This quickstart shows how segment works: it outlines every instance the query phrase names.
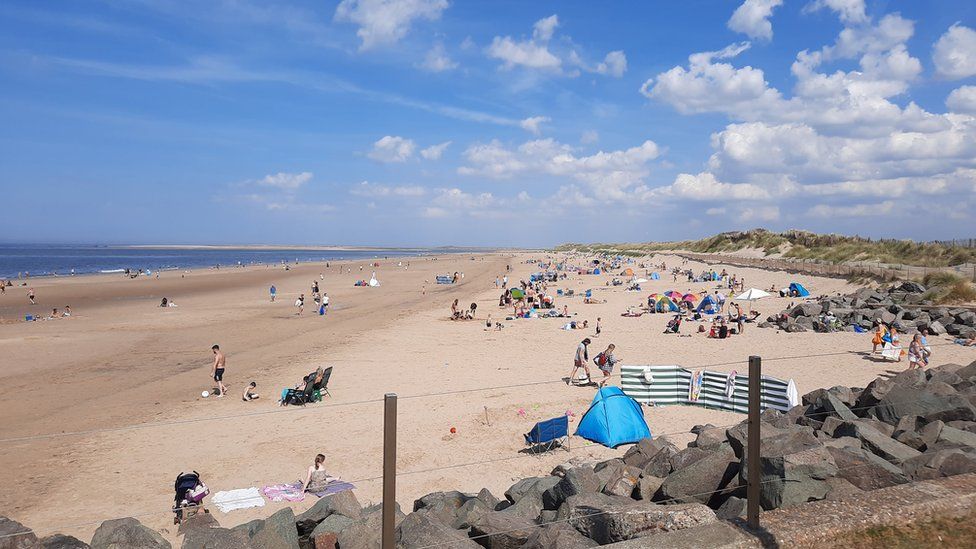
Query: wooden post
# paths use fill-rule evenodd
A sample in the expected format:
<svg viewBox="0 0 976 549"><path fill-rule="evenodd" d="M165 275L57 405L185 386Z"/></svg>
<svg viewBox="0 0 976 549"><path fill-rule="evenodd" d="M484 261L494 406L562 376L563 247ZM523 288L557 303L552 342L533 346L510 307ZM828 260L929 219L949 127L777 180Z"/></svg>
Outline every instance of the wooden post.
<svg viewBox="0 0 976 549"><path fill-rule="evenodd" d="M747 522L750 528L758 529L760 525L759 521L760 507L760 455L761 433L760 427L761 399L761 356L749 356L748 387L749 391L748 412L748 432L747 453L748 461L747 510Z"/></svg>
<svg viewBox="0 0 976 549"><path fill-rule="evenodd" d="M396 433L397 411L397 395L393 393L387 393L384 398L384 431L383 464L382 535L382 549L395 549L396 475Z"/></svg>

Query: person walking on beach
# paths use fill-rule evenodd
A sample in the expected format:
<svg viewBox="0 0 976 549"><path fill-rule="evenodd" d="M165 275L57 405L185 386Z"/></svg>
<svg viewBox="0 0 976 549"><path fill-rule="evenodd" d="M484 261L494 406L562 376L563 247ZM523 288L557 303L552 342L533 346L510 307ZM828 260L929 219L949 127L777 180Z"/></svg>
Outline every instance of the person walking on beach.
<svg viewBox="0 0 976 549"><path fill-rule="evenodd" d="M270 287L270 300L272 303L275 302L276 296L276 289L275 285L272 284Z"/></svg>
<svg viewBox="0 0 976 549"><path fill-rule="evenodd" d="M600 388L604 387L606 383L610 378L612 374L614 366L619 360L613 355L615 348L615 344L609 344L607 349L597 355L594 359L594 363L596 364L603 374L603 378L599 385Z"/></svg>
<svg viewBox="0 0 976 549"><path fill-rule="evenodd" d="M597 317L595 329L596 336L599 337L602 331L601 322L601 318Z"/></svg>
<svg viewBox="0 0 976 549"><path fill-rule="evenodd" d="M576 374L580 368L583 368L587 377L587 382L588 384L591 380L590 372L588 368L588 346L592 341L588 338L584 338L578 346L574 358L574 366L570 376L567 380L567 385L574 383Z"/></svg>
<svg viewBox="0 0 976 549"><path fill-rule="evenodd" d="M502 289L506 289L509 281L507 274L503 276L502 283Z"/></svg>
<svg viewBox="0 0 976 549"><path fill-rule="evenodd" d="M226 391L226 388L222 381L225 370L226 359L224 355L217 344L213 344L212 348L214 359L212 366L212 370L211 374L214 380L218 385L217 397L223 397Z"/></svg>
<svg viewBox="0 0 976 549"><path fill-rule="evenodd" d="M876 323L875 333L872 339L872 354L876 354L878 351L878 346L883 346L885 342L885 336L887 335L887 331L883 322L879 320Z"/></svg>
<svg viewBox="0 0 976 549"><path fill-rule="evenodd" d="M35 292L34 290L31 286L28 291L27 296L29 300L32 305L36 304L35 299Z"/></svg>
<svg viewBox="0 0 976 549"><path fill-rule="evenodd" d="M296 304L295 304L298 309L298 314L300 317L303 313L305 298L303 292L297 300L296 299Z"/></svg>

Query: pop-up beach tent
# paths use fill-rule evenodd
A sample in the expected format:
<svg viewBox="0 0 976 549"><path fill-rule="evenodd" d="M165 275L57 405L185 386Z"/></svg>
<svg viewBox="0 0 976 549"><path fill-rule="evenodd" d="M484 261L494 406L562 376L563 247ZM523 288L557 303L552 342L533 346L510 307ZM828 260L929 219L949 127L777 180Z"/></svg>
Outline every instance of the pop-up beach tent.
<svg viewBox="0 0 976 549"><path fill-rule="evenodd" d="M656 272L652 272L650 276L651 279L654 280L659 280L660 278L660 277L659 273Z"/></svg>
<svg viewBox="0 0 976 549"><path fill-rule="evenodd" d="M680 310L677 304L669 296L662 295L657 298L655 306L655 310L658 312L679 312Z"/></svg>
<svg viewBox="0 0 976 549"><path fill-rule="evenodd" d="M715 314L718 310L718 306L715 300L712 295L706 295L701 301L696 309L696 312L710 314Z"/></svg>
<svg viewBox="0 0 976 549"><path fill-rule="evenodd" d="M620 387L604 387L598 391L592 402L590 407L581 419L575 435L611 448L615 448L624 444L634 443L651 435L639 404L632 398L624 394Z"/></svg>
<svg viewBox="0 0 976 549"><path fill-rule="evenodd" d="M805 297L810 295L808 291L801 284L796 282L792 282L789 287L790 294L799 297Z"/></svg>
<svg viewBox="0 0 976 549"><path fill-rule="evenodd" d="M517 288L512 288L511 291L511 295L513 299L518 300L525 298L525 294L521 289Z"/></svg>
<svg viewBox="0 0 976 549"><path fill-rule="evenodd" d="M627 268L622 271L621 270L620 276L634 276L634 272L632 268Z"/></svg>

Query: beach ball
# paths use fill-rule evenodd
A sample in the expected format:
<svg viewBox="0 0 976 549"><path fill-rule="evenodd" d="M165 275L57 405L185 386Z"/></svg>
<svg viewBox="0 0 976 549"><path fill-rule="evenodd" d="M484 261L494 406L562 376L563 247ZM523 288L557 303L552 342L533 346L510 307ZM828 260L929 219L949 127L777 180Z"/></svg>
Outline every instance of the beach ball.
<svg viewBox="0 0 976 549"><path fill-rule="evenodd" d="M452 434L456 434L457 432L457 431L455 427L451 427L450 429L450 433Z"/></svg>
<svg viewBox="0 0 976 549"><path fill-rule="evenodd" d="M205 398L209 397L209 392L205 390L201 394L202 397Z"/></svg>

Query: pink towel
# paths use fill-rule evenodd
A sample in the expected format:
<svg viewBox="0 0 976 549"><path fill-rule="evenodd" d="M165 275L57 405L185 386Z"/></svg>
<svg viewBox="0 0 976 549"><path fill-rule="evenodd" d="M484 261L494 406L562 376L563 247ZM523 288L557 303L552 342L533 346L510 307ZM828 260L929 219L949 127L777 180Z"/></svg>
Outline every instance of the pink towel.
<svg viewBox="0 0 976 549"><path fill-rule="evenodd" d="M266 486L261 489L262 493L271 501L276 502L286 501L293 502L299 502L304 500L304 494L301 480L290 484L278 484Z"/></svg>

